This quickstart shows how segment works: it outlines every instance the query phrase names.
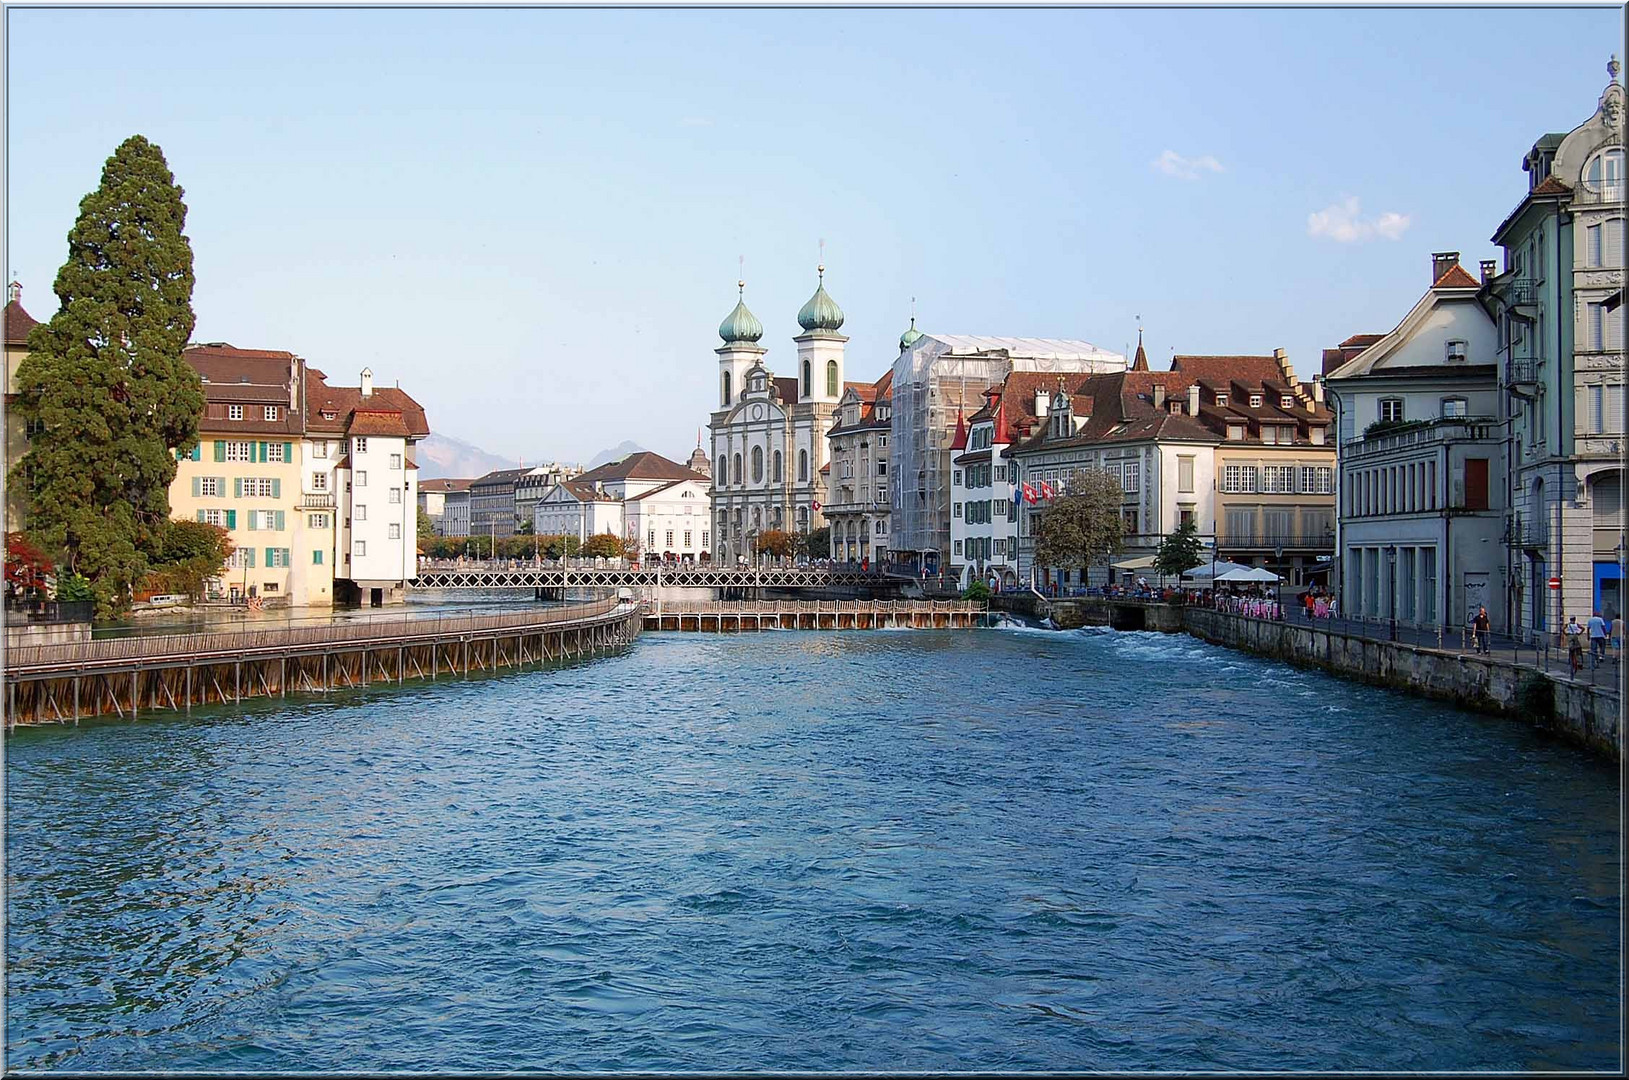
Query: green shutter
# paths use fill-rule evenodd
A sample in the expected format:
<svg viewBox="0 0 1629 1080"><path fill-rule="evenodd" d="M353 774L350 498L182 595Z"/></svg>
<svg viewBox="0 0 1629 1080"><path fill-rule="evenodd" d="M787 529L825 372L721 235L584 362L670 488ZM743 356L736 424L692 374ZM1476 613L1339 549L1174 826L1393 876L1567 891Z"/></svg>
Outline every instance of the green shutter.
<svg viewBox="0 0 1629 1080"><path fill-rule="evenodd" d="M275 512L276 518L276 529L281 532L286 528L285 523L285 511L280 509Z"/></svg>
<svg viewBox="0 0 1629 1080"><path fill-rule="evenodd" d="M247 528L252 531L258 528L257 524L258 512L254 510L248 511Z"/></svg>
<svg viewBox="0 0 1629 1080"><path fill-rule="evenodd" d="M323 565L323 550L318 549L313 551L313 565Z"/></svg>
<svg viewBox="0 0 1629 1080"><path fill-rule="evenodd" d="M292 566L291 549L280 549L281 553L282 565L286 567Z"/></svg>
<svg viewBox="0 0 1629 1080"><path fill-rule="evenodd" d="M291 465L294 461L292 453L292 442L283 442L284 451L283 449L284 462Z"/></svg>
<svg viewBox="0 0 1629 1080"><path fill-rule="evenodd" d="M202 523L205 519L204 511L201 509L196 512L196 518L197 522Z"/></svg>
<svg viewBox="0 0 1629 1080"><path fill-rule="evenodd" d="M241 477L236 477L233 482L234 498L240 498L243 496L243 486Z"/></svg>
<svg viewBox="0 0 1629 1080"><path fill-rule="evenodd" d="M245 560L247 568L255 568L256 564L255 559L255 548L249 547L244 549L245 555Z"/></svg>
<svg viewBox="0 0 1629 1080"><path fill-rule="evenodd" d="M201 494L201 477L194 475L191 479L192 496L197 499Z"/></svg>
<svg viewBox="0 0 1629 1080"><path fill-rule="evenodd" d="M280 482L280 478L272 478L272 494L273 498L281 498L280 491L281 487Z"/></svg>
<svg viewBox="0 0 1629 1080"><path fill-rule="evenodd" d="M213 443L214 455L214 461L219 462L225 461L225 441L216 439Z"/></svg>
<svg viewBox="0 0 1629 1080"><path fill-rule="evenodd" d="M265 564L267 568L271 568L276 565L275 554L277 549L269 547L265 549L266 555L266 560Z"/></svg>
<svg viewBox="0 0 1629 1080"><path fill-rule="evenodd" d="M225 513L226 515L226 526L228 530L236 529L236 510L228 508Z"/></svg>
<svg viewBox="0 0 1629 1080"><path fill-rule="evenodd" d="M264 441L258 441L258 461L263 464L268 460L267 453L267 443Z"/></svg>
<svg viewBox="0 0 1629 1080"><path fill-rule="evenodd" d="M190 452L190 460L196 462L201 461L201 443L194 445Z"/></svg>

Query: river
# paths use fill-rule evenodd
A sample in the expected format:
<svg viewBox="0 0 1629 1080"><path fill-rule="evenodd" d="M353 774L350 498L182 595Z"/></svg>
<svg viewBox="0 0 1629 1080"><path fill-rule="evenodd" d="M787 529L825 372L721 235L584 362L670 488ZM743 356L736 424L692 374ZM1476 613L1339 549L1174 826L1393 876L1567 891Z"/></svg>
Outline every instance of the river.
<svg viewBox="0 0 1629 1080"><path fill-rule="evenodd" d="M1619 1067L1620 837L1617 769L1513 724L1169 636L1088 630L644 635L628 652L552 669L66 728L23 729L6 738L7 1065L14 1069L458 1070L1611 1069Z"/></svg>

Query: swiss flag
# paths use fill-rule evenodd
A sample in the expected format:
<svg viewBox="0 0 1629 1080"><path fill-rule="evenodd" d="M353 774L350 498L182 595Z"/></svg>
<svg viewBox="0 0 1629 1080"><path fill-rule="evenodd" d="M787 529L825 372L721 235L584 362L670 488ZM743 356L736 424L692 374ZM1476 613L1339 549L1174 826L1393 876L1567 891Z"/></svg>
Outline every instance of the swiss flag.
<svg viewBox="0 0 1629 1080"><path fill-rule="evenodd" d="M1037 501L1037 496L1036 492L1028 482L1022 483L1022 495L1026 502L1033 504Z"/></svg>
<svg viewBox="0 0 1629 1080"><path fill-rule="evenodd" d="M1041 497L1050 501L1054 496L1054 491L1049 481L1043 480L1041 483Z"/></svg>

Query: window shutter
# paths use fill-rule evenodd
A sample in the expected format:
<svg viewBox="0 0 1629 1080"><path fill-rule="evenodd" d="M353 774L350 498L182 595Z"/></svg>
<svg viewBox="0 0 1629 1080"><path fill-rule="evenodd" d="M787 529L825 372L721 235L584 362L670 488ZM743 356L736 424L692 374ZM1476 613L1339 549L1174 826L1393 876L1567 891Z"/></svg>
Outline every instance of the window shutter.
<svg viewBox="0 0 1629 1080"><path fill-rule="evenodd" d="M293 463L294 459L292 452L292 443L287 441L283 443L283 457L285 463Z"/></svg>
<svg viewBox="0 0 1629 1080"><path fill-rule="evenodd" d="M244 549L246 566L249 568L255 568L256 564L255 559L255 550L252 546Z"/></svg>
<svg viewBox="0 0 1629 1080"><path fill-rule="evenodd" d="M272 478L272 496L275 498L280 498L280 478Z"/></svg>
<svg viewBox="0 0 1629 1080"><path fill-rule="evenodd" d="M196 521L200 523L204 522L205 518L204 511L201 509L196 512Z"/></svg>
<svg viewBox="0 0 1629 1080"><path fill-rule="evenodd" d="M225 443L222 439L213 441L214 457L214 461L222 463L225 459Z"/></svg>
<svg viewBox="0 0 1629 1080"><path fill-rule="evenodd" d="M282 532L285 528L285 511L280 509L276 511L276 529Z"/></svg>
<svg viewBox="0 0 1629 1080"><path fill-rule="evenodd" d="M258 512L251 509L248 513L248 529L252 531L257 530L257 524Z"/></svg>
<svg viewBox="0 0 1629 1080"><path fill-rule="evenodd" d="M243 494L243 482L241 477L236 477L234 480L234 498L241 498Z"/></svg>
<svg viewBox="0 0 1629 1080"><path fill-rule="evenodd" d="M201 443L194 446L190 452L190 459L195 462L201 461Z"/></svg>
<svg viewBox="0 0 1629 1080"><path fill-rule="evenodd" d="M226 509L226 526L229 530L236 529L236 513L235 509Z"/></svg>
<svg viewBox="0 0 1629 1080"><path fill-rule="evenodd" d="M269 547L265 549L266 555L266 560L265 564L267 568L273 568L276 564L276 559L275 557L277 549Z"/></svg>
<svg viewBox="0 0 1629 1080"><path fill-rule="evenodd" d="M292 562L291 555L291 549L280 549L281 551L282 565L286 567L291 566Z"/></svg>
<svg viewBox="0 0 1629 1080"><path fill-rule="evenodd" d="M267 445L266 441L258 441L258 462L263 463L268 461L267 452Z"/></svg>
<svg viewBox="0 0 1629 1080"><path fill-rule="evenodd" d="M200 497L201 491L201 477L195 476L191 478L192 496L195 498Z"/></svg>

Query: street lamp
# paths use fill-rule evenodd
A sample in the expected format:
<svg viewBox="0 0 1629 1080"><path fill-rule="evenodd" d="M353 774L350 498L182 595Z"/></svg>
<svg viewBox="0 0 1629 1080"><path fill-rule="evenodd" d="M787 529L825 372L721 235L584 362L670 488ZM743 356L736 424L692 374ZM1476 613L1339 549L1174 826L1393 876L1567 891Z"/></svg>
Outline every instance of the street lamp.
<svg viewBox="0 0 1629 1080"><path fill-rule="evenodd" d="M1282 605L1282 592L1283 546L1281 542L1275 545L1275 567L1278 580L1275 584L1275 604L1277 611L1278 617L1281 621L1284 617Z"/></svg>
<svg viewBox="0 0 1629 1080"><path fill-rule="evenodd" d="M1386 550L1390 583L1390 641L1397 641L1397 628L1396 605L1397 594L1395 572L1397 553L1397 545L1387 545Z"/></svg>

